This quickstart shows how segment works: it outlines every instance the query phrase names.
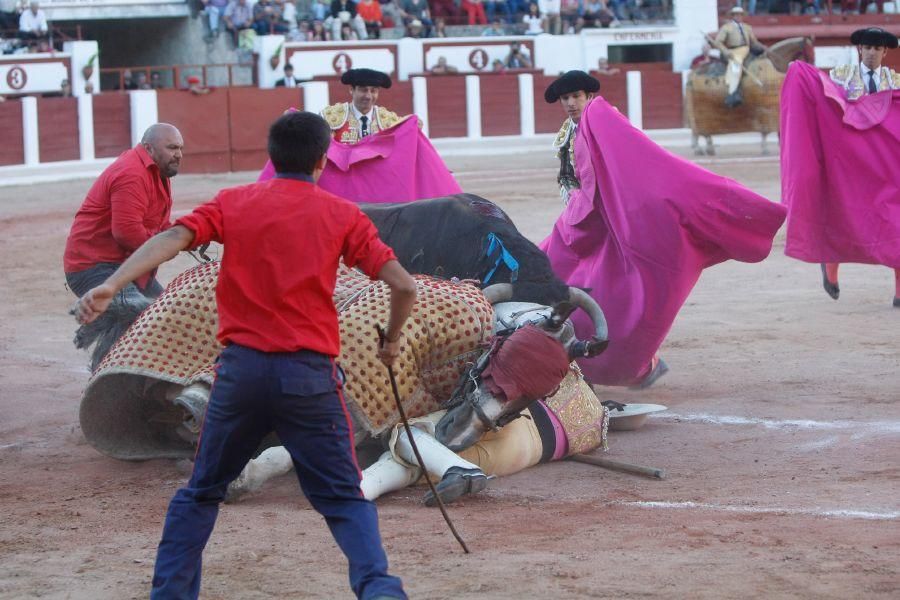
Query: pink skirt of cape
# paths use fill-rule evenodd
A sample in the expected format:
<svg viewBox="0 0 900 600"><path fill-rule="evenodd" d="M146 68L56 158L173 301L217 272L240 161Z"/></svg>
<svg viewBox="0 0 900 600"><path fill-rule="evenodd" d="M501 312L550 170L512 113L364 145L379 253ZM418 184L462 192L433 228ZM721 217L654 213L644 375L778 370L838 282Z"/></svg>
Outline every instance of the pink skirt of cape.
<svg viewBox="0 0 900 600"><path fill-rule="evenodd" d="M413 116L390 128L367 137L355 144L349 144L332 141L327 152L328 159L326 167L317 183L322 188L336 195L357 202L378 203L406 202L462 193L460 187L432 145L417 125L417 119ZM274 175L274 167L268 161L257 181L270 180Z"/></svg>
<svg viewBox="0 0 900 600"><path fill-rule="evenodd" d="M843 89L833 83L826 74L805 63L794 62L790 67L783 85L781 100L781 141L782 201L788 209L786 255L808 262L850 262L878 264L900 269L900 116L900 90L886 91L864 96L855 102L847 102Z"/></svg>
<svg viewBox="0 0 900 600"><path fill-rule="evenodd" d="M785 219L785 209L728 178L721 177L662 149L600 97L588 104L579 123L575 152L581 190L575 190L549 237L541 244L558 276L571 285L588 288L603 310L609 325L610 345L602 355L579 361L588 381L615 386L633 384L648 374L651 362L703 269L729 259L756 263L770 253L773 237ZM580 338L590 337L592 326L581 310L572 315Z"/></svg>

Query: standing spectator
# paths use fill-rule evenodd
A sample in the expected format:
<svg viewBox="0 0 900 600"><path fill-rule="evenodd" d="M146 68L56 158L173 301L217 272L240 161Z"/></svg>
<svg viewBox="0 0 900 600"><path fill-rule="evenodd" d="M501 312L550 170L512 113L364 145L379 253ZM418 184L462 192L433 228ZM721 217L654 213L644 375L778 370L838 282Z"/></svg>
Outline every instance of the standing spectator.
<svg viewBox="0 0 900 600"><path fill-rule="evenodd" d="M284 68L284 77L279 79L275 83L275 87L281 87L294 88L298 87L298 83L299 83L293 74L294 70L292 64L288 62Z"/></svg>
<svg viewBox="0 0 900 600"><path fill-rule="evenodd" d="M383 17L381 4L376 0L361 0L357 7L358 13L365 23L367 36L371 38L380 38L380 29L382 26Z"/></svg>
<svg viewBox="0 0 900 600"><path fill-rule="evenodd" d="M562 33L561 20L561 0L538 0L540 11L544 17L546 31L554 35L558 35Z"/></svg>
<svg viewBox="0 0 900 600"><path fill-rule="evenodd" d="M506 69L528 69L532 68L532 63L528 55L519 42L515 41L510 43L510 50L504 62Z"/></svg>
<svg viewBox="0 0 900 600"><path fill-rule="evenodd" d="M544 33L543 25L544 19L540 12L538 4L534 2L530 3L528 13L523 18L523 22L525 23L527 28L525 32L528 35L536 35Z"/></svg>
<svg viewBox="0 0 900 600"><path fill-rule="evenodd" d="M390 20L390 26L399 27L402 23L402 16L400 8L394 0L377 0L381 6L382 16L383 23L387 26L386 20Z"/></svg>
<svg viewBox="0 0 900 600"><path fill-rule="evenodd" d="M325 21L325 27L330 29L332 34L332 38L337 40L342 39L347 39L342 34L342 29L343 25L347 25L355 34L357 39L363 40L367 38L365 23L362 18L357 12L357 3L352 0L332 0L329 15Z"/></svg>
<svg viewBox="0 0 900 600"><path fill-rule="evenodd" d="M147 73L143 71L139 71L137 75L137 89L142 90L147 90L152 89L149 81L148 80Z"/></svg>
<svg viewBox="0 0 900 600"><path fill-rule="evenodd" d="M120 89L127 90L134 90L138 89L137 85L134 80L133 74L129 69L125 69L122 73L122 85Z"/></svg>
<svg viewBox="0 0 900 600"><path fill-rule="evenodd" d="M598 60L598 64L597 73L600 75L604 75L611 76L619 73L620 69L616 67L610 67L609 62L607 57L600 57ZM709 48L709 44L704 44L704 54L708 53ZM692 68L694 65L692 62Z"/></svg>
<svg viewBox="0 0 900 600"><path fill-rule="evenodd" d="M503 27L502 22L500 18L494 18L490 27L486 28L482 33L482 37L503 36L507 34Z"/></svg>
<svg viewBox="0 0 900 600"><path fill-rule="evenodd" d="M28 9L23 11L19 19L19 37L25 39L34 40L46 38L48 35L48 25L45 12L39 7L39 3L34 0L31 1Z"/></svg>
<svg viewBox="0 0 900 600"><path fill-rule="evenodd" d="M212 40L216 38L220 32L219 23L227 8L228 4L228 0L201 0L204 7L204 11L208 21L209 29L208 40Z"/></svg>
<svg viewBox="0 0 900 600"><path fill-rule="evenodd" d="M491 66L491 72L505 72L506 68L502 60L498 59L494 59Z"/></svg>
<svg viewBox="0 0 900 600"><path fill-rule="evenodd" d="M483 0L462 0L461 5L462 10L468 15L468 25L487 25L487 20L483 3Z"/></svg>
<svg viewBox="0 0 900 600"><path fill-rule="evenodd" d="M430 37L431 31L433 24L428 6L425 0L404 0L401 8L404 20L408 24L415 20L420 21L420 27L424 28L424 37Z"/></svg>
<svg viewBox="0 0 900 600"><path fill-rule="evenodd" d="M485 0L484 3L486 13L488 21L492 22L495 20L497 13L502 13L506 22L511 24L513 21L513 14L514 10L512 6L512 0Z"/></svg>
<svg viewBox="0 0 900 600"><path fill-rule="evenodd" d="M566 33L579 33L583 27L592 25L593 21L587 12L591 2L599 2L599 0L561 0L561 7L560 11L562 22L563 31Z"/></svg>
<svg viewBox="0 0 900 600"><path fill-rule="evenodd" d="M252 8L247 4L247 0L231 0L224 12L223 19L226 29L232 34L235 45L238 44L239 31L250 29L252 24Z"/></svg>

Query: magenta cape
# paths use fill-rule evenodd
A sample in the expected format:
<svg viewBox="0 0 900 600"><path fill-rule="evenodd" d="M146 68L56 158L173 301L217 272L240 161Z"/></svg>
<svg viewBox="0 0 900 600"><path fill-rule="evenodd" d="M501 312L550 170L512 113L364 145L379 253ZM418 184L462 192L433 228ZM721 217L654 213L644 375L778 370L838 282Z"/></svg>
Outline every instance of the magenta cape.
<svg viewBox="0 0 900 600"><path fill-rule="evenodd" d="M576 142L577 171L582 188L571 193L569 203L541 247L549 255L554 271L571 285L592 288L591 293L605 313L609 326L610 347L600 356L579 361L589 382L611 385L625 385L637 382L649 372L649 365L703 269L729 259L758 263L770 253L773 237L785 219L785 209L725 177L718 176L659 147L603 99L598 97L587 106L580 122ZM579 337L590 337L593 328L581 310L573 315Z"/></svg>
<svg viewBox="0 0 900 600"><path fill-rule="evenodd" d="M332 141L327 152L328 159L326 167L318 181L320 187L338 196L358 202L380 203L391 202L405 202L461 193L461 189L434 148L418 126L416 118L412 117L390 128L367 137L355 144L349 144ZM271 178L275 175L272 165L268 162L259 177L260 182Z"/></svg>
<svg viewBox="0 0 900 600"><path fill-rule="evenodd" d="M900 91L887 91L861 97L857 102L848 102L842 89L831 81L827 75L807 64L795 62L790 67L783 85L781 100L781 139L782 201L789 209L785 254L807 262L852 262L878 264L900 269L900 167L898 161L900 146Z"/></svg>

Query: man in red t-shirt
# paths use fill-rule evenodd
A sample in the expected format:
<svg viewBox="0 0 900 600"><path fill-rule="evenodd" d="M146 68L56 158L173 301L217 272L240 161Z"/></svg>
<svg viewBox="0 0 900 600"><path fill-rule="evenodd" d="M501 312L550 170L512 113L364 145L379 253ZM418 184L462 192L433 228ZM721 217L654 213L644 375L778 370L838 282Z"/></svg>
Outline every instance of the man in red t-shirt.
<svg viewBox="0 0 900 600"><path fill-rule="evenodd" d="M90 190L76 214L66 244L63 260L67 285L79 297L109 277L134 251L153 236L169 227L172 204L170 179L178 173L183 150L182 135L170 124L157 123L147 129L140 144L120 155L100 176ZM151 301L163 291L151 271L125 286L115 300L112 308L102 319L88 327L80 328L74 341L79 348L85 348L96 342L92 358L92 369L96 368L113 344Z"/></svg>
<svg viewBox="0 0 900 600"><path fill-rule="evenodd" d="M390 323L378 357L388 365L399 355L401 331L416 299L415 282L397 261L393 251L380 240L373 224L357 206L314 185L326 164L326 152L331 139L329 125L319 116L306 112L288 112L270 128L268 150L277 175L273 180L225 190L138 249L106 282L84 294L75 309L81 323L95 319L127 283L152 270L182 250L215 240L224 244L224 252L216 292L219 321L218 339L225 347L219 358L191 479L172 499L158 551L151 598L197 598L200 586L201 557L229 483L235 479L268 433L275 431L293 459L301 487L314 508L324 516L335 539L349 560L351 586L359 598L406 598L400 580L387 574L387 561L380 539L375 506L362 495L350 424L335 360L340 344L337 313L332 300L340 260L386 282L391 288Z"/></svg>

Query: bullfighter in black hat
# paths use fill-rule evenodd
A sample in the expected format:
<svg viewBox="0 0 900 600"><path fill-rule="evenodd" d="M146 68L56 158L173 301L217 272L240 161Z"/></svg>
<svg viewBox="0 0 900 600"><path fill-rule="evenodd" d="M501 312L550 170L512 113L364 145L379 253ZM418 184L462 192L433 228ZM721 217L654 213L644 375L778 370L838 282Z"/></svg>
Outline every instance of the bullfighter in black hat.
<svg viewBox="0 0 900 600"><path fill-rule="evenodd" d="M858 47L859 62L839 66L831 70L830 75L833 81L845 89L849 100L855 100L864 95L886 90L900 89L900 76L893 70L881 64L888 50L898 48L898 37L878 27L870 27L857 30L850 37L850 42Z"/></svg>
<svg viewBox="0 0 900 600"><path fill-rule="evenodd" d="M333 104L322 110L321 115L328 123L332 130L334 140L345 143L355 143L372 134L397 124L404 119L395 113L377 104L380 89L390 89L392 82L388 75L375 69L357 68L346 71L341 78L342 83L350 86L351 101Z"/></svg>
<svg viewBox="0 0 900 600"><path fill-rule="evenodd" d="M898 48L898 36L877 27L870 27L854 31L850 38L851 43L857 46L860 62L837 66L829 72L832 80L846 90L848 100L856 100L865 95L883 91L900 89L900 74L882 64L888 50ZM822 265L823 287L830 297L837 300L840 293L838 278L839 263L826 263ZM900 269L895 269L895 296L893 302L894 307L900 307Z"/></svg>
<svg viewBox="0 0 900 600"><path fill-rule="evenodd" d="M544 96L546 102L552 104L559 101L567 114L567 118L562 125L553 145L560 161L560 170L557 179L560 189L560 197L567 203L570 190L581 187L576 175L574 149L578 123L585 107L599 89L599 81L583 71L573 70L567 72L553 82L546 90Z"/></svg>

